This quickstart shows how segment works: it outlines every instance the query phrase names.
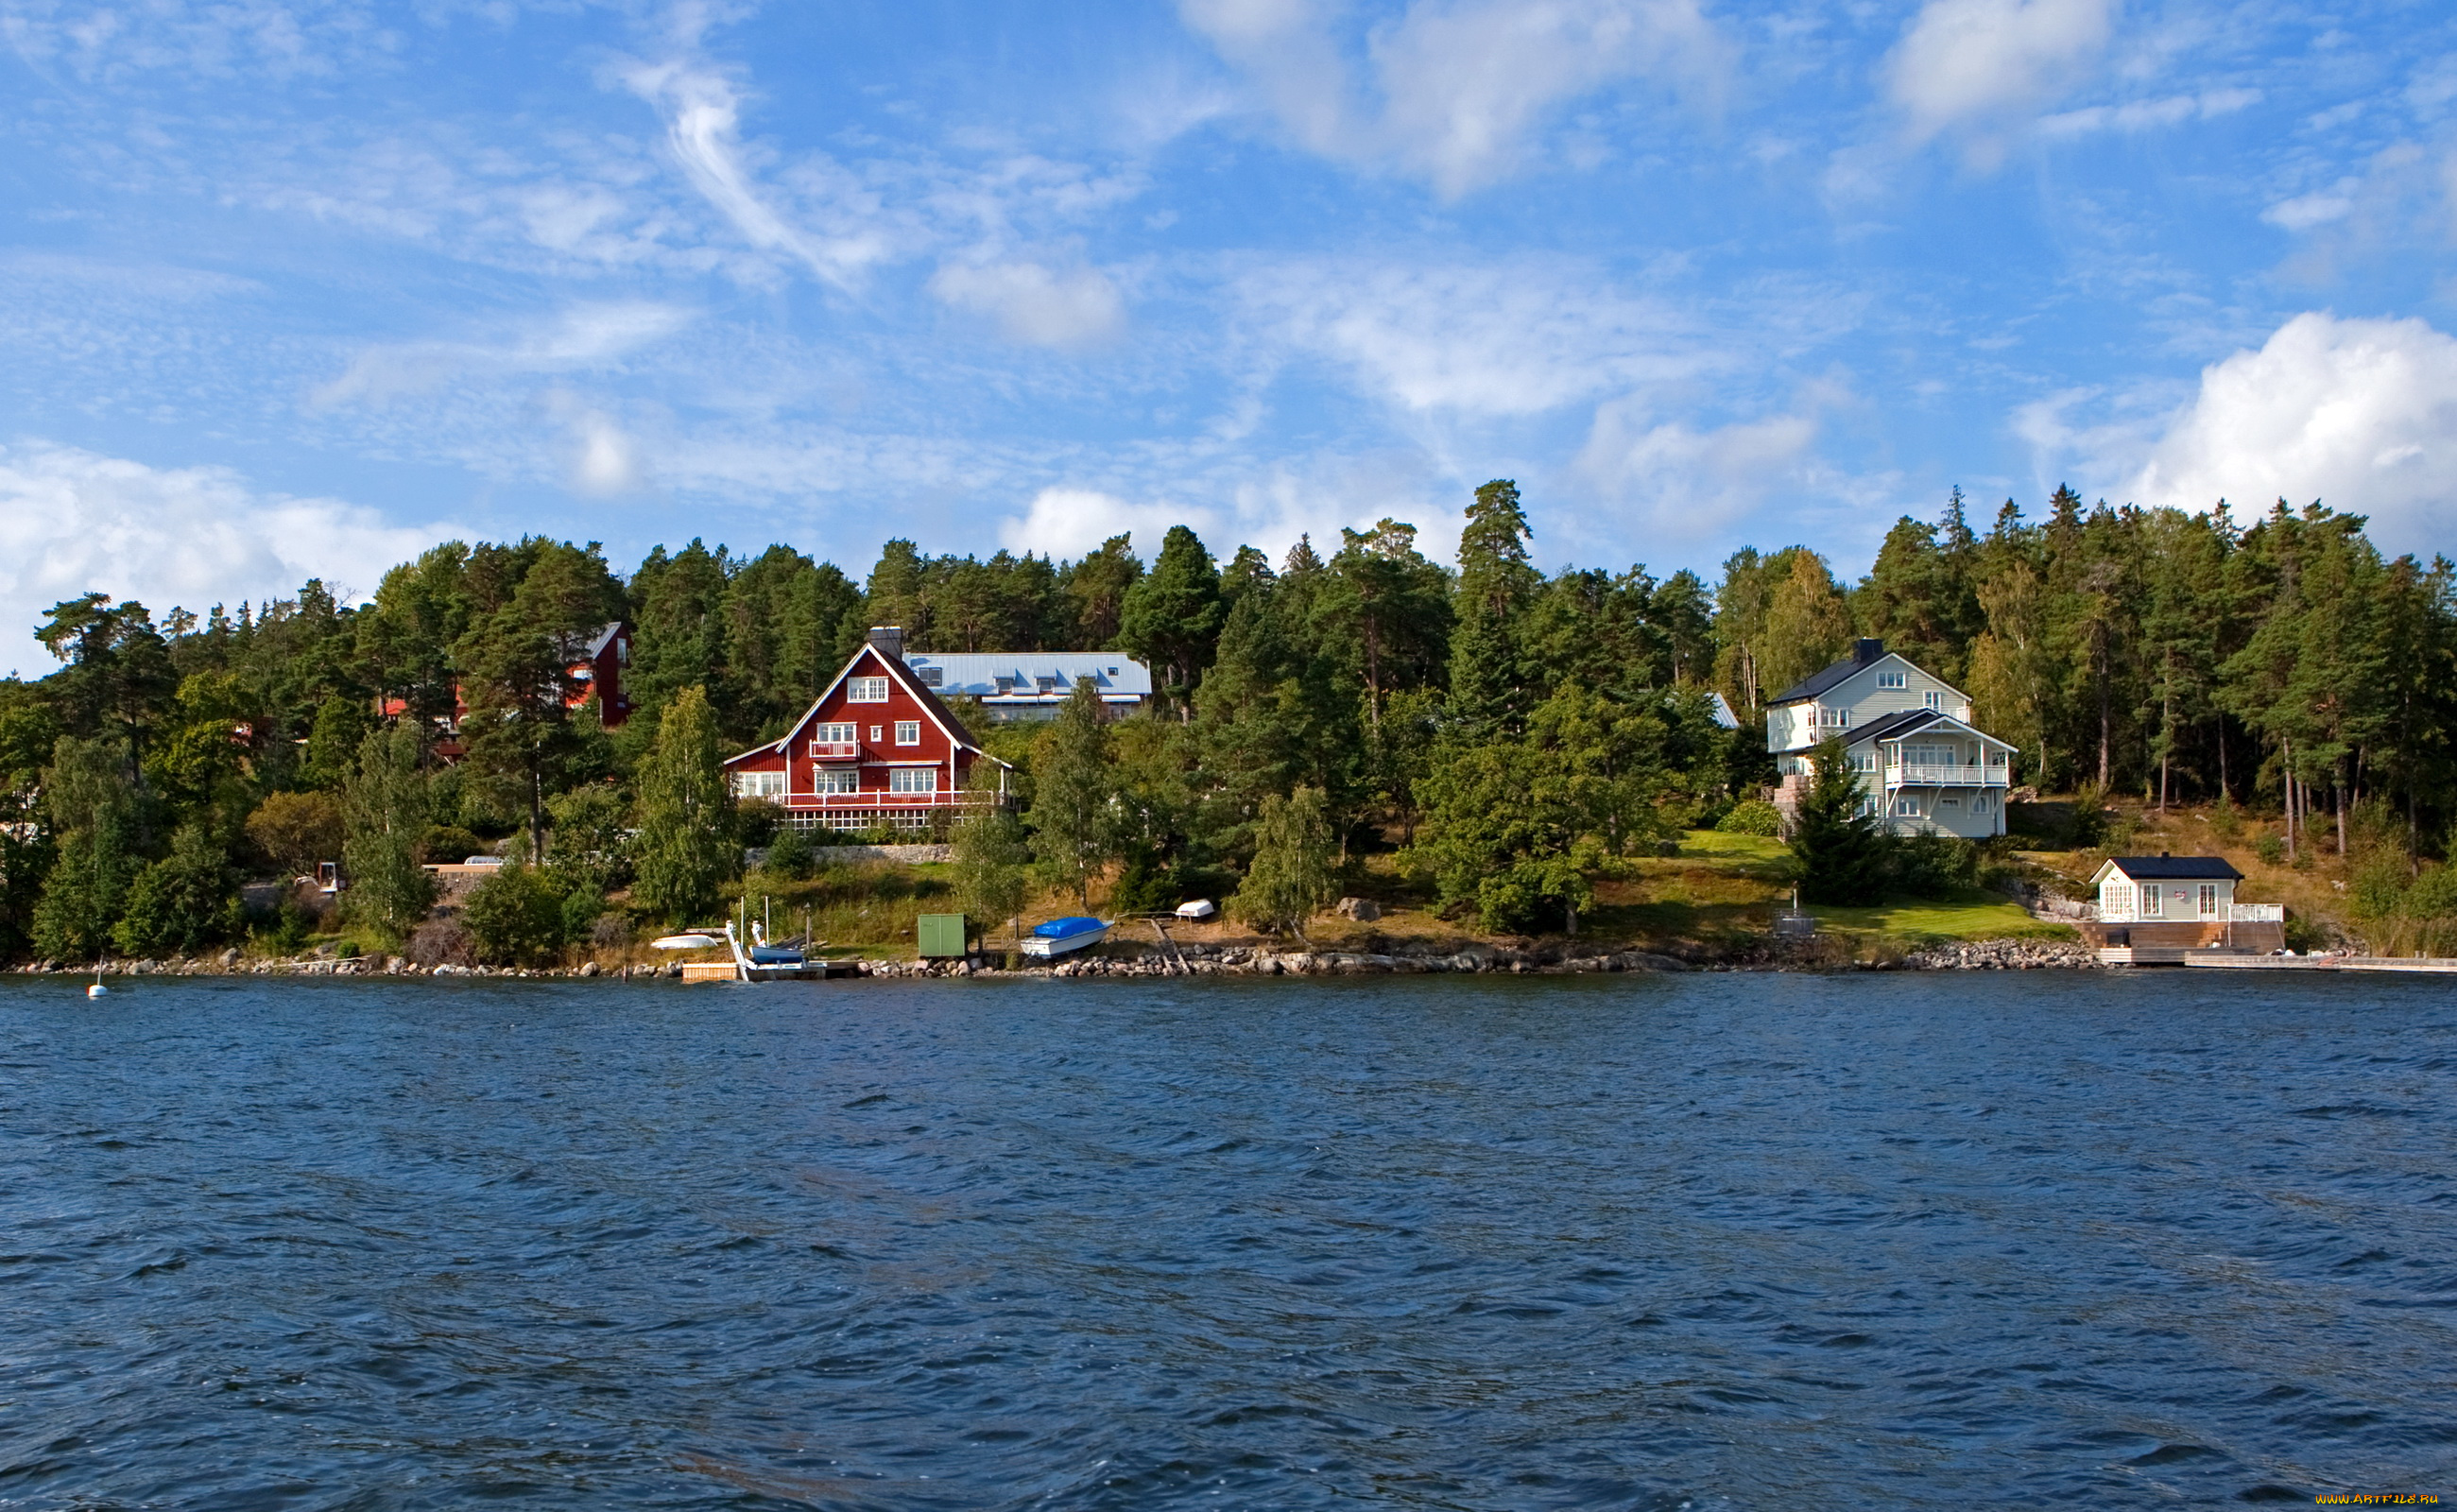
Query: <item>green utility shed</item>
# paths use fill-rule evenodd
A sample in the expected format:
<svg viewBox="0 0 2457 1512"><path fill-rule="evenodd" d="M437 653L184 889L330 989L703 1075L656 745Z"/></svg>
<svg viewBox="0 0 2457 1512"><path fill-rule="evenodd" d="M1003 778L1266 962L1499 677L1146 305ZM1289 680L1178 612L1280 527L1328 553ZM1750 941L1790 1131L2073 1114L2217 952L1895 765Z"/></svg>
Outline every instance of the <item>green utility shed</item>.
<svg viewBox="0 0 2457 1512"><path fill-rule="evenodd" d="M923 958L945 958L961 957L967 954L966 923L963 914L922 914L917 918L917 936L919 955Z"/></svg>

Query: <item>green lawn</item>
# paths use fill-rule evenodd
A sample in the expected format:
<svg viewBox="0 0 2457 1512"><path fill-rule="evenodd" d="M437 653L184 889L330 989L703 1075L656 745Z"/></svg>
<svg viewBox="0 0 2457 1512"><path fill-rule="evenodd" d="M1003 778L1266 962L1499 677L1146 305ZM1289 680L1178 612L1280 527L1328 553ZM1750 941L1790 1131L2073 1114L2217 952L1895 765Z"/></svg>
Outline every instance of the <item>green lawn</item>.
<svg viewBox="0 0 2457 1512"><path fill-rule="evenodd" d="M1962 940L2006 938L2075 939L2072 928L2036 920L2016 904L1993 895L1972 894L1964 901L1911 901L1863 907L1813 905L1807 910L1818 918L1821 929L1906 940Z"/></svg>

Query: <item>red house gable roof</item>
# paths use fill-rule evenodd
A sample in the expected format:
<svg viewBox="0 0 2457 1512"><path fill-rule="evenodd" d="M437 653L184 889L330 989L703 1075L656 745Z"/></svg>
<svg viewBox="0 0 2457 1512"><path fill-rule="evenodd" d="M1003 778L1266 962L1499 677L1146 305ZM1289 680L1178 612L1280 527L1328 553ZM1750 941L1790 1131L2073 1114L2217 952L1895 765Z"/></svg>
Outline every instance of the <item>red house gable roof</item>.
<svg viewBox="0 0 2457 1512"><path fill-rule="evenodd" d="M959 750L987 757L968 730L929 687L921 683L900 658L885 655L875 645L863 644L806 711L778 740L738 754L725 761L726 766L789 750L795 739L815 721L822 709L852 675L887 674L912 698Z"/></svg>

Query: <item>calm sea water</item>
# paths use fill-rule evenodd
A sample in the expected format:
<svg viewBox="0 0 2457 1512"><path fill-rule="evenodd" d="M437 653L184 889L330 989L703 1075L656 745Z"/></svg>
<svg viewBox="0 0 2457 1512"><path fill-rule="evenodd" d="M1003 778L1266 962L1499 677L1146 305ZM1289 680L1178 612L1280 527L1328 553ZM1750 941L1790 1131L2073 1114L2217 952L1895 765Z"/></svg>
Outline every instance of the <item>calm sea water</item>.
<svg viewBox="0 0 2457 1512"><path fill-rule="evenodd" d="M1052 984L807 984L734 989L585 984L136 983L93 1005L68 980L0 983L0 1508L833 1507L2154 1507L2457 1487L2457 989L2429 980L2278 982L2157 973Z"/></svg>

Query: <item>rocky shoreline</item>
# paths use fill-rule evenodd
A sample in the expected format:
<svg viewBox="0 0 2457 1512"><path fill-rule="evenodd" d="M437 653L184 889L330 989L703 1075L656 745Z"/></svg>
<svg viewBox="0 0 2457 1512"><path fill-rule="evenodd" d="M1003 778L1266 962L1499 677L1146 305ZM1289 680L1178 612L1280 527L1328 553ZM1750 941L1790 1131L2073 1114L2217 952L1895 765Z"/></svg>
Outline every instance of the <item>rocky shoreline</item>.
<svg viewBox="0 0 2457 1512"><path fill-rule="evenodd" d="M2103 969L2095 952L2074 942L1997 940L1944 943L1892 959L1864 961L1847 958L1826 942L1813 940L1792 943L1767 942L1744 954L1672 955L1632 950L1598 951L1561 942L1520 948L1476 944L1452 949L1365 952L1200 945L1063 960L1053 964L1010 968L993 955L948 961L845 961L852 976L892 979L960 977L1001 980L1225 976L1315 977L1430 974L1575 975L1633 972ZM258 976L565 978L626 981L677 980L681 967L668 963L525 967L416 963L397 956L247 959L234 949L216 957L114 963L105 971L114 976ZM16 967L16 974L87 975L94 968L44 962Z"/></svg>

